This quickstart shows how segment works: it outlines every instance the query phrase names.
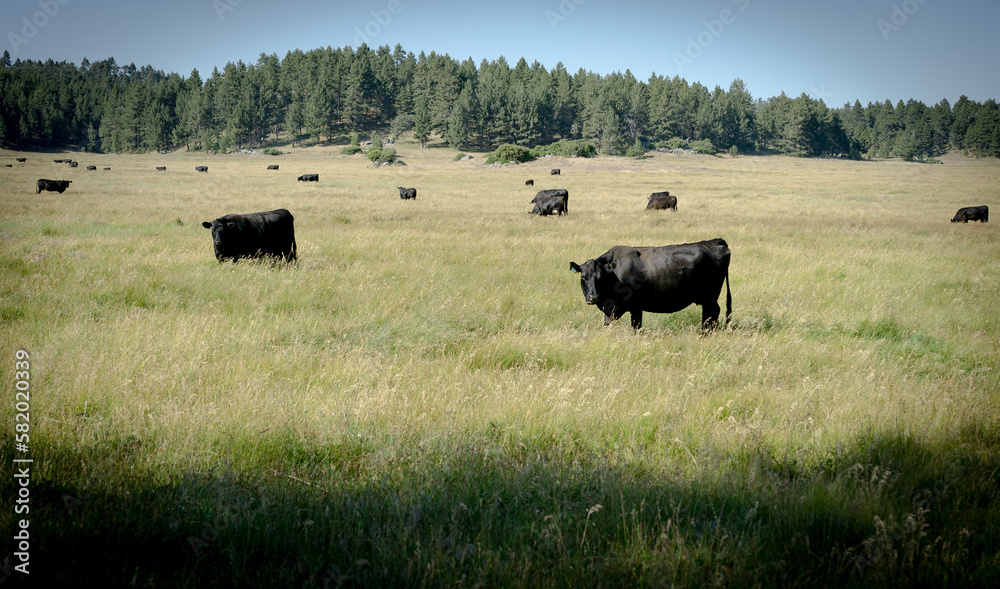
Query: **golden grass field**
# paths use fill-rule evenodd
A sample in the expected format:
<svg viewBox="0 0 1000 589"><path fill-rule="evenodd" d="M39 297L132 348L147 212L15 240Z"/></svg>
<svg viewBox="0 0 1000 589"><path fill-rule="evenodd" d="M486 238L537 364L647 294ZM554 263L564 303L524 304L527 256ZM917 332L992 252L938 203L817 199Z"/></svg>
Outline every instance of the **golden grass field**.
<svg viewBox="0 0 1000 589"><path fill-rule="evenodd" d="M364 156L341 157L338 146L286 148L287 155L1 153L0 222L0 322L11 383L16 349L30 352L33 481L53 504L38 551L77 545L59 496L96 493L133 507L174 503L153 491L140 501L122 488L181 489L192 475L216 485L223 470L243 493L290 493L288 542L301 542L304 507L389 489L419 505L406 489L442 489L441 505L496 499L486 483L551 475L553 489L570 484L569 501L553 490L534 503L503 499L511 531L492 537L485 519L454 532L481 551L469 561L448 543L456 516L434 528L439 547L394 537L399 575L373 576L385 551L361 523L357 550L319 548L314 561L241 577L232 570L250 571L228 526L206 544L221 554L201 581L387 584L454 584L464 572L478 571L487 584L571 585L608 574L626 584L794 584L879 583L887 579L936 584L937 572L975 584L994 580L998 533L970 527L998 521L996 466L1000 466L1000 223L949 223L959 207L985 204L1000 212L1000 162L948 154L940 165L884 161L653 154L645 159L556 157L500 168L484 167L485 154L454 163L455 150L404 142L396 146L407 166L368 170ZM703 335L697 306L672 315L646 314L639 334L624 320L604 329L601 312L584 304L578 277L567 269L618 245L665 245L723 237L731 249L732 328ZM202 220L285 207L294 214L299 263L217 263ZM886 521L904 522L923 508L932 514L920 550L948 545L964 556L963 577L945 563L932 574L900 556L858 569L841 563L858 557ZM959 526L952 513L914 498L950 471L955 451L979 461L982 509ZM198 518L156 513L148 533L198 564L188 545ZM661 544L673 525L710 519L714 512L736 544L708 540L702 525L678 526L675 537L705 548L672 562ZM569 215L541 219L528 214L536 190L559 187L570 190ZM747 524L750 507L774 494L788 497L773 513L799 513L784 524ZM814 533L830 545L792 551L797 524L849 520ZM153 584L157 565L139 561L109 572L107 578ZM932 474L907 477L878 441L905 440L902 464L925 466ZM561 521L572 550L541 559L552 521ZM643 210L649 193L664 189L678 197L678 212ZM863 502L844 486L851 476L875 486L882 476L892 492L868 489ZM646 522L621 481L630 481L636 498L664 498ZM34 192L37 178L73 180L65 194ZM495 457L504 475L475 484L477 470ZM889 554L905 553L906 534L885 534ZM772 556L784 566L755 568L745 560ZM416 201L400 201L396 186L417 187ZM51 161L66 155L81 162L76 170ZM4 402L0 416L12 425L14 403ZM319 173L319 183L295 182L302 173ZM690 489L715 490L721 504ZM684 503L678 487L703 498ZM0 523L14 525L6 506ZM597 468L614 474L593 481Z"/></svg>

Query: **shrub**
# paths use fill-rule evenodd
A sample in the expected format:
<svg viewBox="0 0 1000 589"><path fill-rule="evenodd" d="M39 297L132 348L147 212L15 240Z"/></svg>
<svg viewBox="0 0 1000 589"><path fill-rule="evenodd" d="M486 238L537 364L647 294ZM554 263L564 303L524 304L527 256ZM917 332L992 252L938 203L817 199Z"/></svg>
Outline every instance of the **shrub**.
<svg viewBox="0 0 1000 589"><path fill-rule="evenodd" d="M352 155L363 152L362 148L358 145L352 145L346 146L341 150L341 154L346 155Z"/></svg>
<svg viewBox="0 0 1000 589"><path fill-rule="evenodd" d="M531 150L533 157L540 157L546 155L558 155L568 157L591 157L596 156L597 152L596 147L593 143L580 139L578 140L561 140L552 144L541 146L537 146Z"/></svg>
<svg viewBox="0 0 1000 589"><path fill-rule="evenodd" d="M452 161L459 161L467 155L464 153L458 153L453 159Z"/></svg>
<svg viewBox="0 0 1000 589"><path fill-rule="evenodd" d="M360 147L360 143L359 134L356 132L352 132L350 136L350 146Z"/></svg>
<svg viewBox="0 0 1000 589"><path fill-rule="evenodd" d="M736 145L732 145L729 150L729 153L731 157L736 157L738 154L738 149Z"/></svg>
<svg viewBox="0 0 1000 589"><path fill-rule="evenodd" d="M278 156L283 154L284 153L280 150L275 148L265 148L262 153L265 155L274 156Z"/></svg>
<svg viewBox="0 0 1000 589"><path fill-rule="evenodd" d="M511 144L502 144L486 159L486 164L498 163L517 162L521 163L529 161L535 157L529 149L523 146Z"/></svg>
<svg viewBox="0 0 1000 589"><path fill-rule="evenodd" d="M637 138L633 145L626 150L624 156L634 158L640 158L644 156L645 151L640 140Z"/></svg>
<svg viewBox="0 0 1000 589"><path fill-rule="evenodd" d="M699 153L710 155L715 155L718 151L708 138L690 142L690 149Z"/></svg>
<svg viewBox="0 0 1000 589"><path fill-rule="evenodd" d="M384 148L384 149L374 146L368 150L367 156L369 160L376 164L389 163L394 163L397 157L396 150L392 147Z"/></svg>

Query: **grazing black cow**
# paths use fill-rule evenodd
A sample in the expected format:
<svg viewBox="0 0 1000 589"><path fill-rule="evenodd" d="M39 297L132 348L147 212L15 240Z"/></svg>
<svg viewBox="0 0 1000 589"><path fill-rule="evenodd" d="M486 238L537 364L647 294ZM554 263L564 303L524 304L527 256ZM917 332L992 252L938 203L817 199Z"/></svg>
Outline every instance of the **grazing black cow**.
<svg viewBox="0 0 1000 589"><path fill-rule="evenodd" d="M581 274L581 287L587 304L595 305L605 314L605 326L617 320L626 312L631 313L631 325L637 330L642 327L642 312L671 313L679 311L694 303L702 306L702 328L707 329L717 326L720 309L718 299L724 279L726 283L726 325L730 322L731 304L728 276L730 252L724 239L717 238L709 241L659 247L641 247L615 246L597 258L589 260L582 264L570 263L570 271Z"/></svg>
<svg viewBox="0 0 1000 589"><path fill-rule="evenodd" d="M318 174L305 174L298 177L296 181L314 182L318 182Z"/></svg>
<svg viewBox="0 0 1000 589"><path fill-rule="evenodd" d="M529 179L525 181L525 185L528 186L533 186L534 184L533 179Z"/></svg>
<svg viewBox="0 0 1000 589"><path fill-rule="evenodd" d="M16 158L16 161L19 163L24 163L26 162L26 158L22 158L24 157L20 158Z"/></svg>
<svg viewBox="0 0 1000 589"><path fill-rule="evenodd" d="M669 192L657 192L651 194L647 203L646 210L666 210L668 209L676 212L677 208L677 197L669 195Z"/></svg>
<svg viewBox="0 0 1000 589"><path fill-rule="evenodd" d="M968 223L968 221L973 221L988 222L988 206L982 206L960 208L951 221L952 222L961 222Z"/></svg>
<svg viewBox="0 0 1000 589"><path fill-rule="evenodd" d="M196 172L206 172L208 171L208 167L206 166L196 166L195 168Z"/></svg>
<svg viewBox="0 0 1000 589"><path fill-rule="evenodd" d="M78 162L67 162L70 167L75 168L78 166Z"/></svg>
<svg viewBox="0 0 1000 589"><path fill-rule="evenodd" d="M157 169L155 170L160 171L166 171L166 167L164 166L159 166L155 168Z"/></svg>
<svg viewBox="0 0 1000 589"><path fill-rule="evenodd" d="M292 213L285 209L278 209L272 211L243 214L230 214L202 224L206 228L211 229L216 257L219 261L270 256L287 260L295 260L297 247L295 243Z"/></svg>
<svg viewBox="0 0 1000 589"><path fill-rule="evenodd" d="M277 170L279 169L279 165L275 165L269 165L267 166L267 170Z"/></svg>
<svg viewBox="0 0 1000 589"><path fill-rule="evenodd" d="M564 189L546 189L538 192L530 202L531 203L537 203L543 200L545 200L551 197L561 197L563 200L562 212L568 213L568 190Z"/></svg>
<svg viewBox="0 0 1000 589"><path fill-rule="evenodd" d="M401 199L405 200L412 199L416 199L417 195L417 191L416 188L410 188L398 187L400 196Z"/></svg>
<svg viewBox="0 0 1000 589"><path fill-rule="evenodd" d="M561 170L559 169L552 169L550 173L552 175L559 175L561 174Z"/></svg>
<svg viewBox="0 0 1000 589"><path fill-rule="evenodd" d="M5 164L5 167L11 167L11 168L13 167L12 164Z"/></svg>
<svg viewBox="0 0 1000 589"><path fill-rule="evenodd" d="M59 192L60 194L64 192L72 181L66 180L57 180L39 179L36 184L36 194L40 193L42 190Z"/></svg>
<svg viewBox="0 0 1000 589"><path fill-rule="evenodd" d="M94 171L98 168L94 165L89 165L85 168L89 171Z"/></svg>
<svg viewBox="0 0 1000 589"><path fill-rule="evenodd" d="M553 195L537 198L531 214L536 214L540 216L546 216L554 214L561 215L566 212L567 200L565 196Z"/></svg>
<svg viewBox="0 0 1000 589"><path fill-rule="evenodd" d="M64 163L64 160L60 159L53 159L54 163Z"/></svg>
<svg viewBox="0 0 1000 589"><path fill-rule="evenodd" d="M104 167L103 170L106 171L110 171L111 169L111 167Z"/></svg>

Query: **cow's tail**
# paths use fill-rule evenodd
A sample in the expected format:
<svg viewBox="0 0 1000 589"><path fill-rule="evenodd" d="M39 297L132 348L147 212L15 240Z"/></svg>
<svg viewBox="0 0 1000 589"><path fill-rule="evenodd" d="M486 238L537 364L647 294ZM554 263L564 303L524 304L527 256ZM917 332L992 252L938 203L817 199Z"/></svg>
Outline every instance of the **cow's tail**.
<svg viewBox="0 0 1000 589"><path fill-rule="evenodd" d="M732 301L729 283L729 273L727 267L726 278L725 276L726 282L727 295L726 300L726 313L725 326L728 327L730 323L731 317L731 305Z"/></svg>

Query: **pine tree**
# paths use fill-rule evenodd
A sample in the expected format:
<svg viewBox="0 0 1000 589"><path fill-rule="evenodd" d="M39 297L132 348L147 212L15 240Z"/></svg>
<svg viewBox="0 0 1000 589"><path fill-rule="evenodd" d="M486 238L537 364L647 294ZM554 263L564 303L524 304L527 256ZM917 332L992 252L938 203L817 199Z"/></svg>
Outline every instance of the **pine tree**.
<svg viewBox="0 0 1000 589"><path fill-rule="evenodd" d="M421 148L425 147L430 136L432 123L427 97L420 97L417 102L416 109L414 115L414 137L421 142Z"/></svg>

